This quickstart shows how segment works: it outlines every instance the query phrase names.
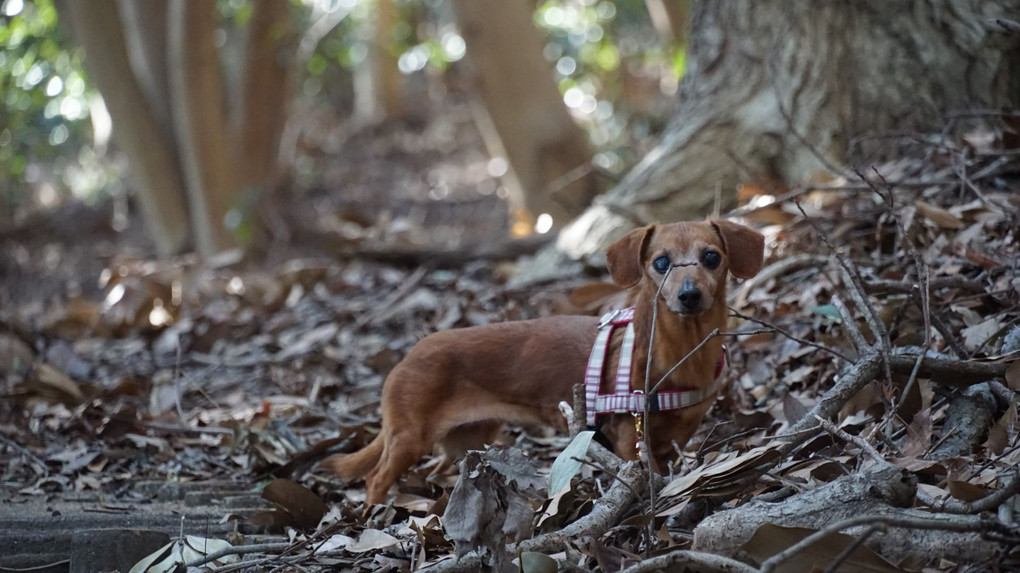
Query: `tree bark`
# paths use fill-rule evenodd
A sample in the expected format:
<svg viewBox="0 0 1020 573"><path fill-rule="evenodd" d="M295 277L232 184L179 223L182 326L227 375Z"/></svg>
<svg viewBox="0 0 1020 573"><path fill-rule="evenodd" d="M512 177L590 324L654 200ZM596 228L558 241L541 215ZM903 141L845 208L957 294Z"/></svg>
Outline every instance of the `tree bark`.
<svg viewBox="0 0 1020 573"><path fill-rule="evenodd" d="M881 464L804 492L776 503L753 501L733 509L716 513L703 520L694 530L693 550L742 559L747 558L744 545L761 525L767 524L820 530L839 521L864 515L877 515L913 520L925 520L935 524L946 522L945 530L923 530L894 527L871 537L867 545L888 559L897 562L909 557L929 559L937 556L959 562L988 562L995 554L997 546L994 542L984 541L979 533L954 531L953 523L965 518L910 508L916 488L916 478L907 471L888 464ZM849 530L850 535L860 531Z"/></svg>
<svg viewBox="0 0 1020 573"><path fill-rule="evenodd" d="M141 2L134 0L119 0L118 4L132 71L143 93L150 109L161 128L167 141L173 141L173 126L171 118L171 105L168 81L167 36L168 0L148 0Z"/></svg>
<svg viewBox="0 0 1020 573"><path fill-rule="evenodd" d="M191 219L198 249L204 255L209 256L234 245L234 239L227 227L227 213L237 203L236 180L232 170L230 150L233 143L228 135L228 124L223 103L224 85L218 53L214 43L214 36L218 23L215 0L173 0L170 6L169 29L169 55L174 106L174 124L190 202Z"/></svg>
<svg viewBox="0 0 1020 573"><path fill-rule="evenodd" d="M660 143L616 186L561 233L557 247L575 258L596 253L634 226L653 221L703 217L712 211L718 197L723 209L733 205L737 184L754 183L765 188L802 183L821 172L839 175L849 160L851 143L861 136L908 130L938 130L947 111L1015 106L1020 102L1020 62L1017 34L1009 35L994 20L1020 11L1020 1L984 2L980 0L923 0L839 2L790 2L786 0L747 0L721 2L693 1L688 39L687 72L680 86L678 108Z"/></svg>
<svg viewBox="0 0 1020 573"><path fill-rule="evenodd" d="M393 46L396 21L396 13L393 0L375 0L375 9L366 20L361 22L359 33L362 41L367 48L366 59L357 66L354 77L355 89L354 115L360 123L370 124L403 116L404 110L402 78L398 66L398 59L394 53Z"/></svg>
<svg viewBox="0 0 1020 573"><path fill-rule="evenodd" d="M292 75L293 33L289 21L289 0L261 0L254 4L254 11L249 26L246 49L243 95L241 99L240 111L234 119L234 131L238 136L234 163L237 167L239 189L245 194L253 193L256 198L261 196L274 181L279 171L279 143L286 118L288 105L292 90Z"/></svg>
<svg viewBox="0 0 1020 573"><path fill-rule="evenodd" d="M557 226L579 213L592 199L597 191L593 177L583 177L559 189L553 188L561 177L576 169L587 165L592 155L586 136L567 111L553 79L549 64L544 60L542 40L532 21L532 4L519 0L456 0L454 4L461 30L466 42L477 95L483 105L475 107L477 113L484 114L479 123L491 154L507 158L511 171L511 206L526 223L539 213L549 213Z"/></svg>
<svg viewBox="0 0 1020 573"><path fill-rule="evenodd" d="M92 2L69 1L65 6L75 36L86 51L86 65L92 80L102 93L114 124L114 136L130 162L138 189L139 205L159 254L165 256L181 252L190 237L183 182L172 141L167 140L141 87L132 72L116 0L96 0Z"/></svg>

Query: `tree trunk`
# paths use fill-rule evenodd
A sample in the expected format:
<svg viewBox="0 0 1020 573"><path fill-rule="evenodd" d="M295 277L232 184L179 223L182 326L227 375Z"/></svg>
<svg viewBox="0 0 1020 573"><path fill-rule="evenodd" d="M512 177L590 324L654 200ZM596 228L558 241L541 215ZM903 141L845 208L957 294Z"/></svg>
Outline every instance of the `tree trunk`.
<svg viewBox="0 0 1020 573"><path fill-rule="evenodd" d="M521 0L455 0L458 21L466 42L477 94L483 104L486 116L479 123L488 146L493 155L506 157L512 172L511 206L525 222L542 213L549 213L558 226L582 211L597 193L593 177L583 177L557 189L563 176L588 164L592 154L585 134L569 115L553 79L550 67L544 58L542 40L532 21L532 4ZM480 113L483 107L475 105Z"/></svg>
<svg viewBox="0 0 1020 573"><path fill-rule="evenodd" d="M1010 35L994 21L1018 13L1020 0L989 2L978 0L871 0L852 2L790 2L786 0L746 0L723 2L693 1L688 40L687 73L681 84L678 108L660 143L622 181L560 234L558 248L575 258L597 253L632 227L652 221L694 218L710 214L718 196L723 208L732 207L737 184L748 182L762 186L799 184L819 173L843 174L852 141L861 136L908 130L939 130L947 111L1015 106L1020 102L1020 58L1017 35Z"/></svg>
<svg viewBox="0 0 1020 573"><path fill-rule="evenodd" d="M237 199L236 182L231 163L231 139L228 134L223 98L224 88L218 53L214 43L214 36L218 23L215 0L173 0L170 6L169 29L169 55L174 106L174 124L190 201L191 219L199 251L207 256L228 248L235 242L227 227L227 215Z"/></svg>
<svg viewBox="0 0 1020 573"><path fill-rule="evenodd" d="M114 136L129 159L139 191L138 196L142 212L159 254L163 256L174 254L183 249L189 237L189 229L183 183L172 141L168 141L138 82L132 72L116 0L95 0L87 3L73 0L63 6L69 15L74 34L87 53L86 64L92 80L101 91L114 124Z"/></svg>
<svg viewBox="0 0 1020 573"><path fill-rule="evenodd" d="M244 87L239 113L235 116L233 132L238 134L235 158L239 187L242 193L260 197L275 180L279 166L279 143L286 117L287 103L291 95L293 36L289 21L289 0L262 0L254 4L254 12L249 25L244 75Z"/></svg>
<svg viewBox="0 0 1020 573"><path fill-rule="evenodd" d="M388 119L400 118L404 113L402 77L398 67L397 57L394 53L394 30L397 23L395 7L393 0L375 0L375 9L360 25L359 35L367 50L366 58L356 68L354 77L355 91L354 114L357 121L364 124L372 124Z"/></svg>
<svg viewBox="0 0 1020 573"><path fill-rule="evenodd" d="M651 22L656 31L663 46L673 46L682 45L684 41L683 35L685 28L684 24L687 19L686 14L690 13L690 0L645 0Z"/></svg>
<svg viewBox="0 0 1020 573"><path fill-rule="evenodd" d="M118 4L132 71L157 122L163 130L167 141L173 141L173 126L171 116L171 106L168 79L167 46L167 32L168 0L146 0L142 2L134 0L119 0Z"/></svg>

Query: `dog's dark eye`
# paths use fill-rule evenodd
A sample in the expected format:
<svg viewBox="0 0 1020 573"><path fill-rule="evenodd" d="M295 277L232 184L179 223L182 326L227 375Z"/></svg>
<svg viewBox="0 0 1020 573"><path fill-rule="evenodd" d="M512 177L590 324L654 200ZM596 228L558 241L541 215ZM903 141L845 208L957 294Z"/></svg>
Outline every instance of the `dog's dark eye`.
<svg viewBox="0 0 1020 573"><path fill-rule="evenodd" d="M722 260L720 253L710 250L703 253L701 259L702 264L708 269L713 270L719 266Z"/></svg>
<svg viewBox="0 0 1020 573"><path fill-rule="evenodd" d="M661 274L665 274L670 267L670 261L667 256L663 255L658 257L654 260L652 264L654 269Z"/></svg>

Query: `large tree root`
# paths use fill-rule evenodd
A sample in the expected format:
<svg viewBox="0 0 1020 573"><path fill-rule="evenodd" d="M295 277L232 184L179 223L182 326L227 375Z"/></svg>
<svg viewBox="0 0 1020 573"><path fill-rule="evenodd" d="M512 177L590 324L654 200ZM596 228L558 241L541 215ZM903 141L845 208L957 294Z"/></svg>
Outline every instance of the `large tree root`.
<svg viewBox="0 0 1020 573"><path fill-rule="evenodd" d="M865 471L842 477L821 487L791 497L779 503L755 501L734 509L717 513L703 520L694 531L694 550L748 560L742 547L761 525L767 524L823 530L835 523L853 519L868 522L861 516L871 516L875 522L895 525L871 535L868 545L894 563L910 557L925 559L942 557L959 562L986 562L995 555L998 545L982 538L981 532L995 529L995 525L977 517L933 513L908 508L913 502L917 479L907 471L888 464L878 464ZM864 525L859 525L846 531L851 534L862 532Z"/></svg>

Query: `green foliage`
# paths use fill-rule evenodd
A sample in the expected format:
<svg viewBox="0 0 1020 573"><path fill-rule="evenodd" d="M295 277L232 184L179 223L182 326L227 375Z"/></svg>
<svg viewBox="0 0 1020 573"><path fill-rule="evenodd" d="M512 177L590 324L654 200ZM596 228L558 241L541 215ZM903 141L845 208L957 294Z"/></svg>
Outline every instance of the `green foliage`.
<svg viewBox="0 0 1020 573"><path fill-rule="evenodd" d="M81 70L81 59L77 52L68 50L68 43L62 29L57 26L57 14L52 0L6 0L0 7L0 190L3 206L0 211L14 211L26 198L26 191L30 186L42 183L57 184L65 176L70 165L77 162L79 153L92 143L89 121L89 99L92 93Z"/></svg>
<svg viewBox="0 0 1020 573"><path fill-rule="evenodd" d="M97 190L115 188L124 169L94 147L90 116L100 99L90 87L81 66L81 53L70 44L65 27L58 26L54 0L0 0L0 221L27 202L41 188L87 195ZM683 47L663 46L650 24L646 4L641 0L543 0L537 6L533 19L548 37L545 55L554 68L564 102L587 130L600 154L595 160L603 169L618 170L631 161L648 133L655 132L669 115L669 90L686 68ZM298 61L301 68L299 93L335 109L349 109L353 98L352 71L365 60L372 37L365 25L376 15L376 0L291 0L298 39L305 40L318 24L328 24ZM467 47L458 30L451 0L395 0L398 23L389 37L382 40L387 51L396 56L400 71L413 78L423 73L435 81L466 54ZM217 0L226 44L236 45L253 14L254 0Z"/></svg>
<svg viewBox="0 0 1020 573"><path fill-rule="evenodd" d="M641 0L547 0L540 4L534 15L535 24L545 30L549 38L545 51L546 58L554 64L564 102L588 130L595 147L606 151L596 158L605 169L617 170L623 166L619 156L627 149L635 148L635 140L656 129L668 113L669 108L656 108L647 102L669 102L669 93L663 93L663 86L675 86L685 69L685 53L682 46L663 46L651 25L645 3Z"/></svg>

